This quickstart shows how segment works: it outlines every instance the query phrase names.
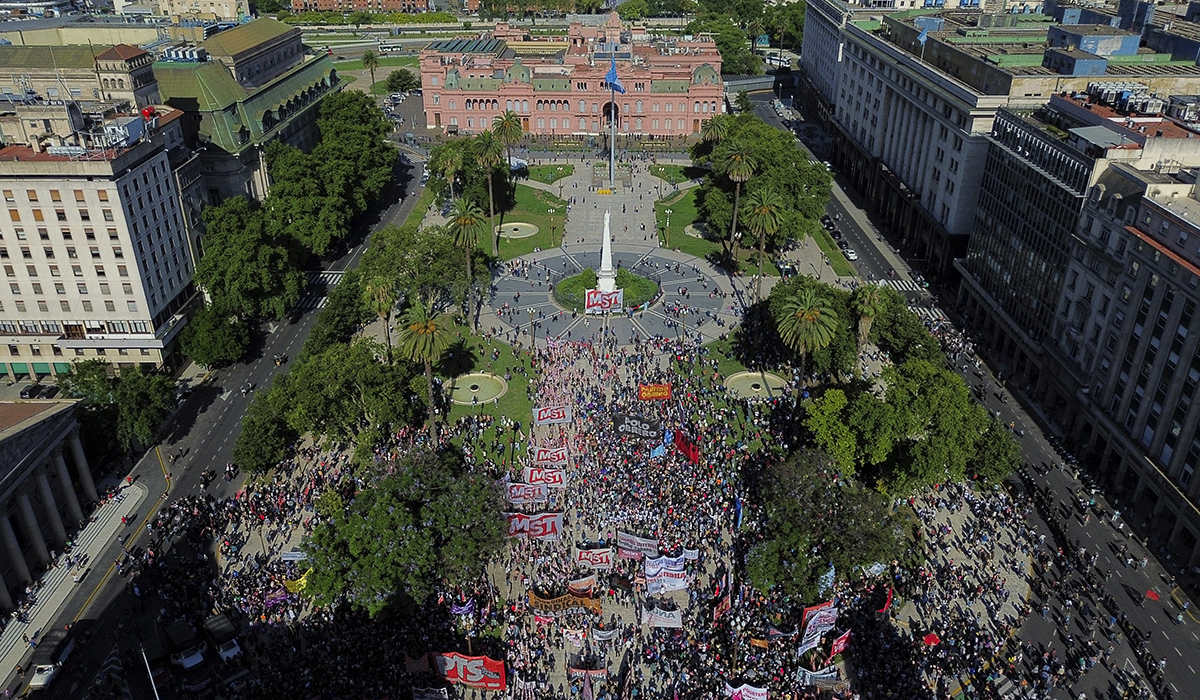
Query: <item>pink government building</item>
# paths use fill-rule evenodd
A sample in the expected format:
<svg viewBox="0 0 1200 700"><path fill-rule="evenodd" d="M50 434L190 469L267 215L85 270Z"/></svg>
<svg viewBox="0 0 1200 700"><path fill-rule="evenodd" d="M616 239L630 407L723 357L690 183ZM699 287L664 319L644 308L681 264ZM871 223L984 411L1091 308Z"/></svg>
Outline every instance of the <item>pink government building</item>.
<svg viewBox="0 0 1200 700"><path fill-rule="evenodd" d="M447 133L474 134L488 128L495 117L510 109L519 114L527 134L570 137L608 134L613 105L605 78L615 53L619 81L627 93L616 95L617 132L626 136L673 137L699 133L702 123L724 109L723 85L720 78L721 56L709 37L652 37L643 26L623 25L614 12L592 27L573 21L565 37L531 38L522 30L499 23L493 33L476 38L434 41L419 54L426 124Z"/></svg>

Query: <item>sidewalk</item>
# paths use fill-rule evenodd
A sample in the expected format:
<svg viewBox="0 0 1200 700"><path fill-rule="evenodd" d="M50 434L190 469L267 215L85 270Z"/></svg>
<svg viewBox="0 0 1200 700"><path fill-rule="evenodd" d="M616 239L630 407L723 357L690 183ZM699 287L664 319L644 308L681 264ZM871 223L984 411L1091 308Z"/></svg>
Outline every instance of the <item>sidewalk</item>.
<svg viewBox="0 0 1200 700"><path fill-rule="evenodd" d="M17 663L27 667L27 658L32 655L32 647L23 641L23 634L36 641L46 631L57 624L55 620L72 596L85 585L99 590L114 564L103 559L100 553L113 542L124 526L120 518L133 516L146 501L149 491L146 485L136 481L95 511L88 525L76 534L73 555L84 555L83 563L70 571L65 566L66 555L59 553L55 566L42 575L42 588L37 592L37 601L27 612L29 623L21 623L13 619L0 635L0 669L15 669ZM13 674L9 672L6 687L14 691L23 686L29 676L13 684ZM72 576L81 572L87 572L78 584L73 581Z"/></svg>
<svg viewBox="0 0 1200 700"><path fill-rule="evenodd" d="M882 239L882 235L862 206L861 198L852 191L848 194L846 189L839 183L836 176L832 184L831 193L832 198L837 200L855 222L867 235L875 236L878 240ZM896 272L898 280L913 281L907 265L884 239L877 247L879 251Z"/></svg>

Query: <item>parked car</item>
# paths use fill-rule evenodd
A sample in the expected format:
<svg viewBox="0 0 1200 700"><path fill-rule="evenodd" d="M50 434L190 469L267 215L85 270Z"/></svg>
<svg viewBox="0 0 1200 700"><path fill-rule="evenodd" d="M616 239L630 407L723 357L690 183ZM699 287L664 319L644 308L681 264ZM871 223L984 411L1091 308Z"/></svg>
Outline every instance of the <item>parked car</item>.
<svg viewBox="0 0 1200 700"><path fill-rule="evenodd" d="M847 241L843 240L839 240L837 243L838 247L845 251L850 250L850 245Z"/></svg>
<svg viewBox="0 0 1200 700"><path fill-rule="evenodd" d="M38 397L42 399L50 399L55 397L59 392L59 387L56 385L44 385Z"/></svg>
<svg viewBox="0 0 1200 700"><path fill-rule="evenodd" d="M34 399L38 397L42 388L40 384L30 384L22 389L20 392L20 399Z"/></svg>
<svg viewBox="0 0 1200 700"><path fill-rule="evenodd" d="M843 235L839 230L835 229L831 229L830 232L833 239L838 240L842 239Z"/></svg>
<svg viewBox="0 0 1200 700"><path fill-rule="evenodd" d="M74 640L71 636L69 631L64 629L51 629L39 642L30 661L33 675L29 685L34 689L46 687L55 679L74 648Z"/></svg>
<svg viewBox="0 0 1200 700"><path fill-rule="evenodd" d="M845 249L844 254L847 260L854 261L858 260L858 256L856 251L852 249Z"/></svg>

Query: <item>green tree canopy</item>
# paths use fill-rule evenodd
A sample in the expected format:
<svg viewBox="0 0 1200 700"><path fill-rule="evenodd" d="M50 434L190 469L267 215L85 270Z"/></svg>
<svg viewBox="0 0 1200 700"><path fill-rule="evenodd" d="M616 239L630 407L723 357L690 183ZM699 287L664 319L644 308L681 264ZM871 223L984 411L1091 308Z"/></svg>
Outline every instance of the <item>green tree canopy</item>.
<svg viewBox="0 0 1200 700"><path fill-rule="evenodd" d="M690 34L711 33L721 55L722 73L728 75L757 75L763 72L762 61L752 53L747 33L731 19L725 8L709 12L704 12L687 25L686 31ZM748 0L758 2L761 12L761 0Z"/></svg>
<svg viewBox="0 0 1200 700"><path fill-rule="evenodd" d="M204 254L196 267L195 280L211 297L212 304L219 312L235 314L251 319L284 318L288 308L299 299L305 280L288 245L270 237L262 210L244 197L236 197L204 210L206 233L203 244Z"/></svg>
<svg viewBox="0 0 1200 700"><path fill-rule="evenodd" d="M318 525L304 545L311 567L305 590L320 605L331 605L343 598L374 615L404 600L421 605L433 594L439 581L453 586L476 578L504 545L505 527L501 514L504 503L499 488L489 476L469 473L459 452L449 449L439 452L414 452L404 455L387 476L356 493L343 508L332 510L330 517Z"/></svg>
<svg viewBox="0 0 1200 700"><path fill-rule="evenodd" d="M208 367L218 367L234 363L243 357L250 343L250 334L247 322L227 313L221 314L210 305L194 313L180 334L180 347L184 355L201 366Z"/></svg>
<svg viewBox="0 0 1200 700"><path fill-rule="evenodd" d="M277 394L272 390L256 392L242 420L241 431L236 439L232 456L238 468L251 473L264 473L278 465L286 459L299 434L289 426L283 411L283 403Z"/></svg>
<svg viewBox="0 0 1200 700"><path fill-rule="evenodd" d="M385 349L377 342L360 337L350 344L337 344L297 362L289 372L279 378L271 392L292 430L300 434L310 433L333 441L352 441L361 433L375 426L391 423L402 425L413 424L419 414L419 402L408 387L417 370L409 363L388 364L384 361Z"/></svg>
<svg viewBox="0 0 1200 700"><path fill-rule="evenodd" d="M846 393L839 389L829 389L820 396L806 403L806 415L805 426L812 435L818 448L830 457L833 464L847 478L853 475L856 462L856 442L853 434L844 420L844 411L848 405Z"/></svg>
<svg viewBox="0 0 1200 700"><path fill-rule="evenodd" d="M266 148L266 158L272 181L269 193L262 205L270 235L277 241L292 241L306 252L321 256L325 255L333 244L347 236L350 224L349 204L336 195L328 193L319 175L319 169L315 158L273 139Z"/></svg>
<svg viewBox="0 0 1200 700"><path fill-rule="evenodd" d="M352 217L361 213L392 183L394 167L398 157L397 148L387 139L393 128L370 95L356 91L343 91L323 98L318 119L321 141L313 151L313 159L317 166L317 173L327 193L345 203Z"/></svg>
<svg viewBox="0 0 1200 700"><path fill-rule="evenodd" d="M886 499L879 494L837 477L837 470L825 454L804 449L781 461L764 452L747 470L749 483L763 521L762 539L751 545L747 558L748 580L761 592L773 591L797 602L817 600L818 578L833 564L839 578L853 578L855 569L895 559L902 552L902 526L891 513Z"/></svg>
<svg viewBox="0 0 1200 700"><path fill-rule="evenodd" d="M372 314L364 298L361 268L356 268L343 275L340 282L328 293L326 303L320 310L300 354L304 356L320 352L332 345L349 343L360 327L370 321Z"/></svg>
<svg viewBox="0 0 1200 700"><path fill-rule="evenodd" d="M385 87L390 93L409 92L418 88L421 86L420 78L411 71L403 68L391 71L385 79Z"/></svg>
<svg viewBox="0 0 1200 700"><path fill-rule="evenodd" d="M174 406L175 383L171 378L160 374L147 372L138 366L122 368L114 396L117 409L117 439L127 452L133 451L135 441L145 448L152 444L159 428Z"/></svg>
<svg viewBox="0 0 1200 700"><path fill-rule="evenodd" d="M814 373L848 377L854 374L858 355L850 308L850 294L843 289L825 284L814 278L801 275L797 275L774 285L768 298L768 309L784 347L796 353L799 361L798 352L783 339L783 330L779 326L779 321L787 312L787 302L810 291L818 298L824 300L825 306L832 311L837 320L832 337L829 344L815 350L809 350L804 359Z"/></svg>
<svg viewBox="0 0 1200 700"><path fill-rule="evenodd" d="M437 413L437 394L435 390L432 365L439 362L451 345L452 339L449 325L429 312L422 303L409 304L398 327L398 341L401 355L406 358L423 366L427 387L428 428L432 442L436 445L438 440L436 419Z"/></svg>

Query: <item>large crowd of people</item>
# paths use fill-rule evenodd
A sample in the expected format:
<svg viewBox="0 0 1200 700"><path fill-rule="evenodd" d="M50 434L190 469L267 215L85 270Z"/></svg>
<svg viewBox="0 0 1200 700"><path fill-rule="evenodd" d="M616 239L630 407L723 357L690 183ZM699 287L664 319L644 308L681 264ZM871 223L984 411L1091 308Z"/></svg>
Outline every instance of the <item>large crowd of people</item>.
<svg viewBox="0 0 1200 700"><path fill-rule="evenodd" d="M1028 577L1027 557L1036 547L1024 522L1029 506L1009 500L1002 491L980 493L955 485L907 504L918 514L930 556L921 567L889 566L836 581L825 596L841 610L838 624L815 650L798 655L804 607L823 600L795 601L757 591L739 575L743 538L756 527L758 513L740 490L739 473L750 460L769 459L770 450L749 450L750 444L775 444L785 450L798 444L793 399L754 402L729 396L716 358L690 340L658 338L621 346L597 324L591 338L555 341L528 354L485 336L492 362L512 352L532 379L529 392L535 406L570 405L574 418L566 425L530 426L527 418L473 414L447 425L442 438L463 452L471 469L499 480L520 481L530 447L568 447L567 488L550 489L547 502L512 506L512 511L563 513L564 533L556 540L513 539L479 579L439 588L439 595L413 609L370 618L346 605L317 608L300 592L301 568L277 555L316 524L315 500L332 488L351 498L371 477L351 469L349 449L298 447L292 460L227 500L192 495L174 499L151 521L152 545L131 555L129 584L141 602L159 607L161 620L188 619L197 627L213 611L225 611L240 621L247 674L228 692L241 698L404 698L411 688L444 687L429 654L456 652L504 661L508 694L515 698L722 698L727 685L763 688L776 698L932 698L1003 653L1008 633L1030 610L1004 584ZM641 557L619 556L618 532L657 541L661 556L686 556L686 588L648 595ZM429 449L426 431L403 427L374 451L380 473L407 450ZM582 592L598 603L599 613L582 606L551 614L536 602ZM577 563L577 550L612 548L612 569L599 570ZM670 400L638 401L638 384L671 384ZM620 414L634 416L656 429L644 437L616 429ZM853 635L840 665L829 658L831 639L849 629ZM679 432L702 452L694 461L672 444L665 431ZM913 621L898 627L891 619L903 600L912 602ZM663 611L680 626L651 626L651 611ZM478 697L478 691L456 686L450 697ZM819 688L799 679L823 671Z"/></svg>

